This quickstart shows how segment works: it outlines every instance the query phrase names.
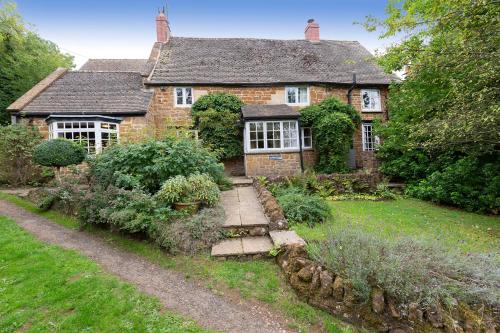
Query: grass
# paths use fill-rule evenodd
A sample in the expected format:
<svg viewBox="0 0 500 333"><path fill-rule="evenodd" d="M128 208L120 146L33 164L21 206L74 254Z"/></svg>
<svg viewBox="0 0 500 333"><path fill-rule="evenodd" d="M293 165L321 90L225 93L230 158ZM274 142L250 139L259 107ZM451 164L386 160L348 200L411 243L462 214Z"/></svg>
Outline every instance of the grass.
<svg viewBox="0 0 500 333"><path fill-rule="evenodd" d="M464 253L494 252L498 250L500 231L500 218L470 213L455 209L440 206L414 199L406 198L400 198L393 201L376 202L372 201L330 201L334 217L326 223L310 228L304 225L297 225L292 228L301 236L307 240L321 240L326 238L331 227L340 228L353 226L361 228L367 232L379 235L386 238L409 237L417 237L421 240L428 241L435 241L447 248L458 250Z"/></svg>
<svg viewBox="0 0 500 333"><path fill-rule="evenodd" d="M235 261L231 260L223 261L214 260L207 255L200 255L192 257L167 255L161 248L149 242L139 240L98 228L86 228L87 232L97 235L111 245L142 256L163 267L181 272L188 278L196 279L217 294L221 295L235 293L240 297L265 303L272 310L280 314L289 322L289 326L302 332L318 331L319 330L334 333L361 332L361 331L345 324L334 317L299 300L292 289L286 284L278 266L269 260L244 261ZM57 212L41 212L33 203L11 195L0 193L0 199L8 201L55 222L69 228L78 228L77 220Z"/></svg>
<svg viewBox="0 0 500 333"><path fill-rule="evenodd" d="M168 312L164 312L158 300L141 294L132 286L102 272L98 265L73 251L66 250L40 242L6 218L0 216L0 293L2 301L0 303L0 332L159 332L208 332L196 326L194 322Z"/></svg>

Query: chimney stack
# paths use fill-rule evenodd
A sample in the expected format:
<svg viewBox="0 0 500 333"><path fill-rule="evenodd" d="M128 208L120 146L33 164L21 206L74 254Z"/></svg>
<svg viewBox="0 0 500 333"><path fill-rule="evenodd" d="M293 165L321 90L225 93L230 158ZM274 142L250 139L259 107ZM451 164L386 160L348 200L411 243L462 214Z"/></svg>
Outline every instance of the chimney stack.
<svg viewBox="0 0 500 333"><path fill-rule="evenodd" d="M156 18L157 42L165 43L169 41L170 37L170 29L169 25L168 20L165 13L165 8L161 9L163 10L159 10L159 14Z"/></svg>
<svg viewBox="0 0 500 333"><path fill-rule="evenodd" d="M320 39L320 28L318 24L313 20L315 19L309 19L307 25L305 29L305 39L311 41L319 41Z"/></svg>

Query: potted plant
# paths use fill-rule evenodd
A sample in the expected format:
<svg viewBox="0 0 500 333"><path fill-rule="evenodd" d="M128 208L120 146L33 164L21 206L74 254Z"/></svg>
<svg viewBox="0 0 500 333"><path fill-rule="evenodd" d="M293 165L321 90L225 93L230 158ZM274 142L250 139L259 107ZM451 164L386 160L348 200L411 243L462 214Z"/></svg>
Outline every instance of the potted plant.
<svg viewBox="0 0 500 333"><path fill-rule="evenodd" d="M164 183L157 195L158 199L169 204L173 205L176 210L186 210L194 214L199 208L202 203L209 206L213 206L218 202L220 193L218 188L209 175L203 174L193 174L187 178L181 175L171 178Z"/></svg>

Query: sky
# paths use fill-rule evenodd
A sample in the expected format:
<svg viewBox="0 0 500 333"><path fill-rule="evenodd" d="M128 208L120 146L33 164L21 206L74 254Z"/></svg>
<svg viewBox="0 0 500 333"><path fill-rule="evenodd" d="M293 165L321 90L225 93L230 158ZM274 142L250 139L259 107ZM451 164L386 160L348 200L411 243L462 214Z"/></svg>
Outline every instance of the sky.
<svg viewBox="0 0 500 333"><path fill-rule="evenodd" d="M237 37L283 39L303 39L307 20L313 18L321 26L321 39L350 40L357 40L372 52L384 49L390 42L378 39L378 34L368 32L360 25L353 22L363 22L366 16L384 17L385 0L170 0L166 1L156 0L16 0L18 10L27 22L44 38L55 42L62 51L73 55L78 69L88 58L147 58L156 38L155 17L159 9L167 4L168 14L172 35L186 37Z"/></svg>

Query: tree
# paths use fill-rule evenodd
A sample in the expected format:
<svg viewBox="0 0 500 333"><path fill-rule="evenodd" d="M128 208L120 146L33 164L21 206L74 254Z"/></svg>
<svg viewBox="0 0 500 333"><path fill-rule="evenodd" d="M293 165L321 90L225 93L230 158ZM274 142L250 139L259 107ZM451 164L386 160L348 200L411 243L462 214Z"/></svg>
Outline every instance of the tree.
<svg viewBox="0 0 500 333"><path fill-rule="evenodd" d="M199 130L200 137L204 145L218 152L222 159L237 157L243 155L243 138L241 125L239 123L243 103L237 96L226 93L213 93L201 97L193 104L192 113L194 118L195 124Z"/></svg>
<svg viewBox="0 0 500 333"><path fill-rule="evenodd" d="M72 141L64 139L54 139L52 140L44 141L35 147L33 153L33 158L34 162L42 166L51 167L57 167L57 178L60 183L60 168L62 167L79 164L83 162L87 153L83 147Z"/></svg>
<svg viewBox="0 0 500 333"><path fill-rule="evenodd" d="M407 75L402 82L391 87L389 97L390 121L377 129L384 139L378 155L382 162L381 170L389 176L400 178L416 186L431 178L434 186L449 179L446 174L458 169L464 169L467 163L467 170L480 169L481 164L497 163L500 138L500 107L498 103L500 95L499 73L500 69L499 57L500 37L498 26L500 22L500 6L494 0L446 0L424 1L407 0L401 1L389 0L386 10L387 16L383 19L368 18L366 26L370 31L379 29L382 38L403 37L400 43L395 44L379 57L380 63L388 72L406 69ZM468 185L448 195L446 200L441 194L438 202L452 203L464 206L450 196L472 196L468 199L478 198L485 194L494 199L499 196L500 188L490 189L487 195L479 185ZM455 179L459 184L465 179ZM480 173L485 177L492 173Z"/></svg>
<svg viewBox="0 0 500 333"><path fill-rule="evenodd" d="M54 43L43 39L34 32L27 29L25 24L20 16L16 11L14 3L0 0L0 125L4 125L10 122L9 114L4 110L13 102L49 74L59 67L73 68L73 57L66 54L62 54Z"/></svg>

